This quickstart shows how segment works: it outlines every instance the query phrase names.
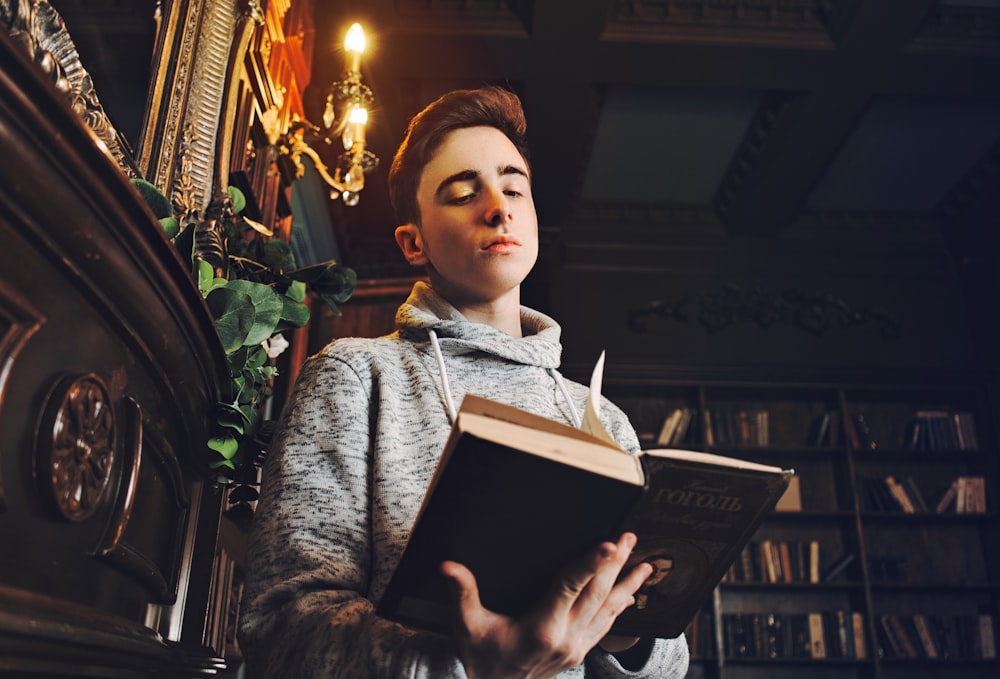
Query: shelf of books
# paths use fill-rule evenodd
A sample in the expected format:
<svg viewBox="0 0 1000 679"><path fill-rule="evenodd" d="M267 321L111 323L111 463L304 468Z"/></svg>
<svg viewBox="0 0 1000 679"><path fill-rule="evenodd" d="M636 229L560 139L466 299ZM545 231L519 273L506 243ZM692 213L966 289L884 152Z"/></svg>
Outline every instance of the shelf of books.
<svg viewBox="0 0 1000 679"><path fill-rule="evenodd" d="M997 651L1000 593L1000 545L996 507L997 453L983 397L976 388L753 384L704 384L632 385L608 381L605 392L630 415L644 447L682 447L700 449L796 469L797 478L718 586L715 597L687 629L692 653L692 677L751 678L800 676L868 679L1000 676Z"/></svg>

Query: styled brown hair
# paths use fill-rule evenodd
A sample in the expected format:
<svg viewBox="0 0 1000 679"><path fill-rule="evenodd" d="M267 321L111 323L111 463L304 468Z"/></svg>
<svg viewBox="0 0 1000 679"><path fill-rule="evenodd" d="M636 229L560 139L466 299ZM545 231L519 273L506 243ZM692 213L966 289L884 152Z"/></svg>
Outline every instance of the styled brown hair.
<svg viewBox="0 0 1000 679"><path fill-rule="evenodd" d="M458 129L482 126L494 127L507 136L527 163L526 121L520 100L513 92L499 87L491 86L472 90L456 90L439 97L411 119L404 139L396 153L388 176L390 197L398 224L421 224L417 194L421 173L449 133Z"/></svg>

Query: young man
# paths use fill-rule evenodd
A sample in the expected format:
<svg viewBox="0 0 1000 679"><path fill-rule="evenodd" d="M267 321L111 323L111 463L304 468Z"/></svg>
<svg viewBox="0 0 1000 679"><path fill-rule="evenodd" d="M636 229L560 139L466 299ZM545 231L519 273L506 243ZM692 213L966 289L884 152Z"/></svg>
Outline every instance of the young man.
<svg viewBox="0 0 1000 679"><path fill-rule="evenodd" d="M455 629L451 638L409 629L376 616L373 611L396 565L462 397L474 393L576 425L588 390L558 374L560 328L552 319L520 305L520 285L537 259L538 237L524 138L525 124L519 100L506 90L488 88L447 94L414 118L390 170L390 190L400 223L395 238L408 262L426 269L431 285L418 283L397 314L397 333L379 339L343 339L332 343L304 366L264 471L264 484L249 550L240 639L250 677L488 677L684 677L688 660L685 640L640 640L607 636L614 619L629 605L652 569L646 564L621 572L636 539L628 533L570 565L531 614L514 621L480 606L474 574L457 562L441 564L455 594ZM607 428L625 450L639 450L635 434L622 412L606 401L602 409Z"/></svg>

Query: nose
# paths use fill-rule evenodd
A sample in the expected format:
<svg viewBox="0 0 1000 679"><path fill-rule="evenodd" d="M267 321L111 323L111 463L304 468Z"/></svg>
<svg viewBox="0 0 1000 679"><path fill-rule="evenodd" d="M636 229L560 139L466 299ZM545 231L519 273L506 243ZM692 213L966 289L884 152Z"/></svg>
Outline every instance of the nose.
<svg viewBox="0 0 1000 679"><path fill-rule="evenodd" d="M501 192L496 192L485 214L485 221L488 226L497 227L510 222L512 218L506 196Z"/></svg>

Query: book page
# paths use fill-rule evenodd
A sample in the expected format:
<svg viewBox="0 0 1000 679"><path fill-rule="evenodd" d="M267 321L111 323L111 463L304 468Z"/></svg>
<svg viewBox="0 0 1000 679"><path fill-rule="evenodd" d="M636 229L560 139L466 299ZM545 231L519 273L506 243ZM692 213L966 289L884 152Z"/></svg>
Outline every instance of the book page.
<svg viewBox="0 0 1000 679"><path fill-rule="evenodd" d="M645 457L666 458L696 462L704 465L752 470L773 473L779 473L783 472L794 473L791 469L784 469L780 467L706 452L680 449L649 449L642 452Z"/></svg>
<svg viewBox="0 0 1000 679"><path fill-rule="evenodd" d="M589 393L581 425L581 429L593 436L613 444L617 447L617 444L604 427L599 417L601 400L601 394L606 351L602 352L593 370L589 387Z"/></svg>

